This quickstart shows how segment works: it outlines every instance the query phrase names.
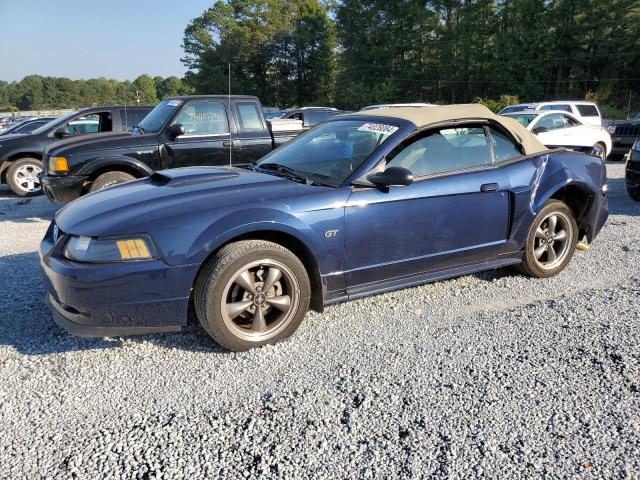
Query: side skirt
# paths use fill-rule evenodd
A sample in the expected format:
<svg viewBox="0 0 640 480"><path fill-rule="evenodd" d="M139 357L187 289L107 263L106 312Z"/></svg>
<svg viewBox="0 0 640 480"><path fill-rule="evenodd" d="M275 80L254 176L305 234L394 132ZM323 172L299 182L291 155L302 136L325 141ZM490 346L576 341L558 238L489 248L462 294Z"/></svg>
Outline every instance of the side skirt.
<svg viewBox="0 0 640 480"><path fill-rule="evenodd" d="M415 286L488 270L504 267L521 263L522 259L522 251L508 256L487 262L477 263L457 267L449 269L425 273L387 280L383 282L379 282L357 286L348 290L348 293L342 292L330 292L325 300L325 305L328 305L405 288L409 288Z"/></svg>

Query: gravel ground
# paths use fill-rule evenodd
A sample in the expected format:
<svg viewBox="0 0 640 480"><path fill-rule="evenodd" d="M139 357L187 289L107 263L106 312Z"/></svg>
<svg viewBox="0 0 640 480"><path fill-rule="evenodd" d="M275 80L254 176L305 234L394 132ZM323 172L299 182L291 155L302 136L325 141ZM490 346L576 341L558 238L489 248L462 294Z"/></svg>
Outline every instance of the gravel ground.
<svg viewBox="0 0 640 480"><path fill-rule="evenodd" d="M265 478L640 478L640 206L625 195L622 164L610 164L609 169L611 219L589 251L577 253L567 270L554 279L533 280L505 270L473 275L329 307L323 315L310 312L298 333L286 343L240 354L224 352L194 326L185 333L113 339L83 339L70 336L54 324L44 304L36 250L55 209L43 198L18 200L6 190L0 191L0 272L4 294L0 300L0 478Z"/></svg>

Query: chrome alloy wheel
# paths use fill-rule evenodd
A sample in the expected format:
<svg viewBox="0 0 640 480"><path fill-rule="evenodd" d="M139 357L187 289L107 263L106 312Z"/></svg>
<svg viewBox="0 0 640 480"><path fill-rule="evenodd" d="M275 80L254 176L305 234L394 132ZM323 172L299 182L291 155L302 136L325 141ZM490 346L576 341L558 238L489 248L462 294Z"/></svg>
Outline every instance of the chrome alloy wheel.
<svg viewBox="0 0 640 480"><path fill-rule="evenodd" d="M220 306L223 319L228 328L236 335L248 341L261 342L279 334L293 319L298 307L300 296L300 288L298 282L290 269L280 262L270 259L263 259L244 266L234 273L224 289Z"/></svg>
<svg viewBox="0 0 640 480"><path fill-rule="evenodd" d="M534 256L540 268L547 270L551 270L562 264L569 253L573 234L571 221L565 213L561 212L552 212L542 220L536 230L534 240Z"/></svg>
<svg viewBox="0 0 640 480"><path fill-rule="evenodd" d="M43 171L38 165L30 164L26 164L17 168L14 175L15 179L15 183L19 189L27 193L31 193L38 192L41 188L40 181L38 175Z"/></svg>

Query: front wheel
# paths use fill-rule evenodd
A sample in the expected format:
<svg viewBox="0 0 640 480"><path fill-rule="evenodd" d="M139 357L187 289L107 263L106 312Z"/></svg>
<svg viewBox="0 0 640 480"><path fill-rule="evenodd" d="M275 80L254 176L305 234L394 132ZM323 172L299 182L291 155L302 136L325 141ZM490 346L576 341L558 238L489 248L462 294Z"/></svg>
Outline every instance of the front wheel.
<svg viewBox="0 0 640 480"><path fill-rule="evenodd" d="M639 185L633 186L627 185L627 190L629 195L632 199L636 201L640 201L640 187Z"/></svg>
<svg viewBox="0 0 640 480"><path fill-rule="evenodd" d="M89 192L93 192L108 188L115 185L133 180L137 178L132 175L128 173L119 171L110 171L112 172L107 172L100 175L92 182Z"/></svg>
<svg viewBox="0 0 640 480"><path fill-rule="evenodd" d="M42 165L41 161L35 158L23 158L13 162L7 171L7 183L15 194L19 196L26 196L39 194L42 190L40 180L38 176L42 171Z"/></svg>
<svg viewBox="0 0 640 480"><path fill-rule="evenodd" d="M275 243L258 240L248 240L230 244L222 248L204 267L198 277L194 289L194 300L197 316L202 326L218 343L232 351L242 351L279 341L292 335L301 323L308 308L310 295L310 283L304 265L291 251Z"/></svg>
<svg viewBox="0 0 640 480"><path fill-rule="evenodd" d="M524 256L522 266L522 270L530 276L538 278L545 278L553 276L561 272L572 258L578 240L578 228L571 209L563 202L556 200L549 200L536 216L531 226L526 240Z"/></svg>

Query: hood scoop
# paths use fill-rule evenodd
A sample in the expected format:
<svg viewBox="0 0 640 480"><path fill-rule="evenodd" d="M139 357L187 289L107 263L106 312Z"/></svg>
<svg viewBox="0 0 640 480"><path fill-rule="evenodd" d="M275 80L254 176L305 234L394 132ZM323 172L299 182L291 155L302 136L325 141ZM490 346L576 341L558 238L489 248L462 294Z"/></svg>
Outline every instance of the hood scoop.
<svg viewBox="0 0 640 480"><path fill-rule="evenodd" d="M154 185L161 186L181 186L232 179L239 177L239 173L215 169L216 170L199 168L182 168L184 169L166 170L156 172L149 177L149 182Z"/></svg>

